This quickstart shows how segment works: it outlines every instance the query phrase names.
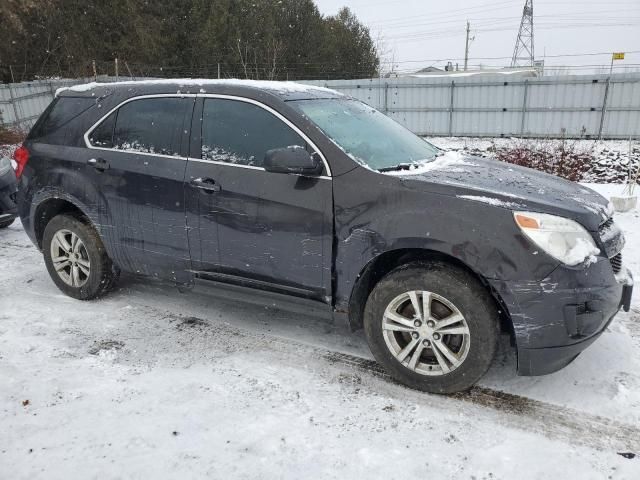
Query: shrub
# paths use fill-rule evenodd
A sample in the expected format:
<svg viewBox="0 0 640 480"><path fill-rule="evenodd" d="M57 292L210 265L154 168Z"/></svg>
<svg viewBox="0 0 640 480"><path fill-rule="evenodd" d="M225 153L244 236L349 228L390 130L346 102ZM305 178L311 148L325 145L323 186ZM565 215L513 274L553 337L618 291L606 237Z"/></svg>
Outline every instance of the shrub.
<svg viewBox="0 0 640 480"><path fill-rule="evenodd" d="M565 139L535 141L523 139L514 139L512 144L500 147L492 146L496 159L513 164L528 167L565 178L572 181L580 181L590 169L594 161L594 155L593 148L587 149L579 148L576 142L572 142Z"/></svg>
<svg viewBox="0 0 640 480"><path fill-rule="evenodd" d="M0 125L0 145L13 145L22 143L25 137L25 133L20 130L16 129L11 129Z"/></svg>
<svg viewBox="0 0 640 480"><path fill-rule="evenodd" d="M13 153L17 146L23 142L26 135L23 131L15 129L10 129L0 125L0 157L3 156L12 157Z"/></svg>

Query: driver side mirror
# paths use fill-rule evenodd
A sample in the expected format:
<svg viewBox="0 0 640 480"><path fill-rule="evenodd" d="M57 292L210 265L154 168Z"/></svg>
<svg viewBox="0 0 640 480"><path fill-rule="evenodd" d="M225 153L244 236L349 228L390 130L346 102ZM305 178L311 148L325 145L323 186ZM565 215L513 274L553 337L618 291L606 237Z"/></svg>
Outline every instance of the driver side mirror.
<svg viewBox="0 0 640 480"><path fill-rule="evenodd" d="M305 148L298 146L291 146L287 147L269 150L265 154L263 166L267 172L307 175L317 175L321 173L322 169L322 164L317 155L308 153Z"/></svg>

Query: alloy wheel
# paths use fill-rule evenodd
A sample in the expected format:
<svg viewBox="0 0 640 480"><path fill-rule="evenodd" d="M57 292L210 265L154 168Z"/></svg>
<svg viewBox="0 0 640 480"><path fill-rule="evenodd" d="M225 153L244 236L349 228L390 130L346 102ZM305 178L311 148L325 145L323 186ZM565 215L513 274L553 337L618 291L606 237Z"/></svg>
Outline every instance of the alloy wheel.
<svg viewBox="0 0 640 480"><path fill-rule="evenodd" d="M423 375L435 376L448 374L462 365L466 358L470 347L470 331L466 320L459 310L452 302L437 294L427 291L409 291L395 297L388 305L383 315L382 326L385 343L396 360L409 369Z"/></svg>
<svg viewBox="0 0 640 480"><path fill-rule="evenodd" d="M89 278L91 266L87 250L79 236L70 230L63 229L56 232L52 239L50 248L51 258L55 270L58 275L67 285L78 288L84 285Z"/></svg>

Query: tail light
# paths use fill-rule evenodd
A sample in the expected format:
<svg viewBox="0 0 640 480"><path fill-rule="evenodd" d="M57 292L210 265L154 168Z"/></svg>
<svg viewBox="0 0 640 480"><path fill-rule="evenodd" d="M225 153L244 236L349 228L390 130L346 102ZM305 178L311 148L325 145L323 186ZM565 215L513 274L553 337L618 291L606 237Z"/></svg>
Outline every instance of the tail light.
<svg viewBox="0 0 640 480"><path fill-rule="evenodd" d="M17 178L20 178L25 167L29 159L29 152L27 148L22 144L18 149L16 149L13 155L13 159L16 163L15 172Z"/></svg>

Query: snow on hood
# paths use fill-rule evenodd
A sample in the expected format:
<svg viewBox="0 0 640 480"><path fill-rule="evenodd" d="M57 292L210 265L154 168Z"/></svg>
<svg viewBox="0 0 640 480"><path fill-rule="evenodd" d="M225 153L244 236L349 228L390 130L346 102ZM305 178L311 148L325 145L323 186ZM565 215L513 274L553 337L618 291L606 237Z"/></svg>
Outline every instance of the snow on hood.
<svg viewBox="0 0 640 480"><path fill-rule="evenodd" d="M524 206L515 202L506 201L495 198L483 196L469 195L457 195L458 199L459 198L476 201L489 204L494 206L498 206L506 208L521 208Z"/></svg>
<svg viewBox="0 0 640 480"><path fill-rule="evenodd" d="M247 87L275 91L279 93L292 93L319 92L330 93L334 95L343 95L338 92L327 88L310 85L306 85L288 81L273 81L253 80L231 79L156 79L152 80L129 81L117 82L94 82L66 87L57 88L55 95L57 96L64 91L81 92L86 92L98 87L128 86L169 85L205 87L210 86L230 86ZM201 94L205 92L201 88Z"/></svg>
<svg viewBox="0 0 640 480"><path fill-rule="evenodd" d="M388 172L397 176L410 188L424 188L430 191L467 200L477 201L498 206L506 208L516 208L566 217L577 221L590 231L595 231L603 221L612 216L609 202L599 194L588 188L562 178L532 169L495 160L455 153L438 157L434 162L426 163L412 170Z"/></svg>
<svg viewBox="0 0 640 480"><path fill-rule="evenodd" d="M397 170L385 172L383 174L397 176L417 175L437 170L445 170L449 172L455 172L462 173L465 171L464 166L478 166L470 161L470 157L464 155L458 152L452 151L448 151L432 160L429 160L417 163L413 165L407 170Z"/></svg>

